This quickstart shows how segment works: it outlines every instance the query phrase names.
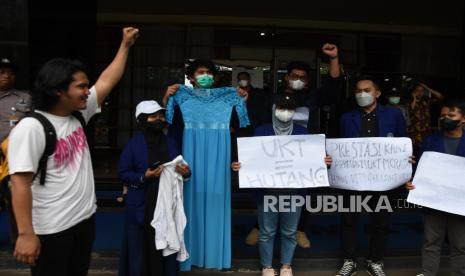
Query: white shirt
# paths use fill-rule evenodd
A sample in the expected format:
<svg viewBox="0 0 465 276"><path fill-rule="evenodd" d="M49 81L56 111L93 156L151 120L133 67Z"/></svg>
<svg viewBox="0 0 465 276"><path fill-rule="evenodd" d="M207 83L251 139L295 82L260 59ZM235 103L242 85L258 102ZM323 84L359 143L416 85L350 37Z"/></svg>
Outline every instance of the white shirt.
<svg viewBox="0 0 465 276"><path fill-rule="evenodd" d="M163 164L164 168L160 177L158 194L156 207L154 212L154 216L151 224L155 231L155 245L158 250L163 250L162 255L167 256L178 252L177 261L181 262L186 260L189 256L184 241L184 232L187 222L184 210L183 201L183 178L179 173L175 172L176 166L181 163L186 164L182 156L178 156L173 161Z"/></svg>
<svg viewBox="0 0 465 276"><path fill-rule="evenodd" d="M41 235L57 233L69 229L82 221L91 217L96 212L96 202L94 178L90 154L85 134L80 122L74 116L62 117L41 111L37 111L45 116L53 125L56 131L57 137L55 152L48 158L45 185L39 185L40 175L36 177L32 185L32 220L35 233ZM11 131L8 150L9 168L10 174L25 172L37 172L39 160L44 152L46 141L43 127L39 121L33 118L25 118ZM95 114L100 112L95 87L91 87L86 109L81 111L86 122Z"/></svg>

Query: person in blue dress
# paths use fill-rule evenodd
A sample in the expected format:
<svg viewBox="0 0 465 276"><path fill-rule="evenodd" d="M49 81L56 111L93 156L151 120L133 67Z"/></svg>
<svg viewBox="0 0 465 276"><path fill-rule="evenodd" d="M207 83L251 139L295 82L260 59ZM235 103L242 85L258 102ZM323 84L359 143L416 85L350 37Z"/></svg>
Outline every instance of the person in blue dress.
<svg viewBox="0 0 465 276"><path fill-rule="evenodd" d="M178 264L175 254L163 257L162 251L155 248L155 232L151 225L158 195L159 181L163 168L162 164L171 161L179 154L176 142L166 131L165 110L155 101L143 101L136 106L136 119L140 131L127 143L121 155L119 163L119 176L122 181L127 184L128 190L126 198L125 223L118 276L178 276ZM178 165L176 171L187 178L190 174L189 167Z"/></svg>
<svg viewBox="0 0 465 276"><path fill-rule="evenodd" d="M212 61L205 60L195 60L189 64L186 74L195 88L177 84L163 99L167 104L166 118L169 123L176 125L176 119L182 119L184 127L182 133L182 148L183 156L187 163L191 165L192 177L185 186L184 193L184 204L187 221L185 232L185 242L190 258L181 264L181 271L189 271L193 266L216 269L227 269L231 267L231 173L230 169L231 155L230 122L233 108L239 119L240 128L249 125L245 101L239 94L237 89L232 87L212 88L216 72L216 68ZM181 116L175 116L176 110L180 111Z"/></svg>
<svg viewBox="0 0 465 276"><path fill-rule="evenodd" d="M260 260L262 267L262 276L274 276L275 272L272 266L275 237L279 230L281 241L281 261L280 276L293 276L291 265L294 253L297 243L296 234L302 207L297 207L295 212L266 212L264 209L264 195L282 196L305 195L307 189L255 189L255 196L257 200L257 207L259 230L259 235L258 240ZM309 134L308 129L292 121L297 107L297 103L293 95L285 93L277 95L272 108L272 123L260 125L256 128L253 136L295 135L302 135ZM233 162L232 167L233 171L239 171L241 167L240 162ZM329 167L332 162L331 156L326 156L325 162Z"/></svg>

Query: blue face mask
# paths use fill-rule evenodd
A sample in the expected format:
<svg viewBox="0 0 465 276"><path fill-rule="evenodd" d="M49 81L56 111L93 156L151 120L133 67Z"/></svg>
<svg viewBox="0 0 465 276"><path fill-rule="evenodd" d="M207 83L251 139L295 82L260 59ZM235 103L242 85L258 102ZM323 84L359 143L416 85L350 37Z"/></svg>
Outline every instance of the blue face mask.
<svg viewBox="0 0 465 276"><path fill-rule="evenodd" d="M204 88L209 88L213 85L214 81L214 79L212 75L208 74L204 74L196 76L196 81L199 86L199 87Z"/></svg>

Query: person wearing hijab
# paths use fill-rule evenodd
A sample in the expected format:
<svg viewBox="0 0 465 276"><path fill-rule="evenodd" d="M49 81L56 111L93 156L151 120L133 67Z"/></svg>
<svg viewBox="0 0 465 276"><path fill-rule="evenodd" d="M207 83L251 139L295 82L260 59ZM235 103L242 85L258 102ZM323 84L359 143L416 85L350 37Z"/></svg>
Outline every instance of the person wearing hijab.
<svg viewBox="0 0 465 276"><path fill-rule="evenodd" d="M163 164L172 160L179 155L178 147L174 139L167 134L167 124L165 120L165 110L155 101L142 101L137 105L135 114L139 131L126 145L121 155L119 163L119 176L123 183L127 184L128 190L126 198L125 225L119 268L119 276L173 276L178 275L178 265L175 254L163 257L162 251L155 248L155 232L151 225L158 195L159 181L163 168ZM189 166L179 165L175 171L186 177L190 175Z"/></svg>
<svg viewBox="0 0 465 276"><path fill-rule="evenodd" d="M280 276L293 276L291 266L294 253L297 244L296 237L296 233L301 213L302 207L297 207L295 212L265 212L264 207L264 196L269 195L280 196L305 195L304 189L256 189L255 195L257 199L257 207L259 230L259 242L258 240L260 260L262 267L262 276L274 276L275 274L272 264L275 237L278 230L281 238L281 263ZM276 98L272 107L272 123L259 126L255 129L254 136L294 135L301 135L308 134L308 129L293 122L293 118L297 105L294 96L290 94L280 94ZM239 171L241 167L240 162L233 162L232 167L233 171ZM327 165L331 165L331 157L328 156L324 159Z"/></svg>

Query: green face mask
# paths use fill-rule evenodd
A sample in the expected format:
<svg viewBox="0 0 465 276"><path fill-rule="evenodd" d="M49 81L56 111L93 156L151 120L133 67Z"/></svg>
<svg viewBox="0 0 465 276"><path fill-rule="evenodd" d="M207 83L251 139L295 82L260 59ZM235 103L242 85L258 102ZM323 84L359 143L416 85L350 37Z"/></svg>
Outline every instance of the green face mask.
<svg viewBox="0 0 465 276"><path fill-rule="evenodd" d="M212 75L208 74L204 74L196 76L196 81L198 85L202 88L210 88L213 84L214 83L214 79Z"/></svg>
<svg viewBox="0 0 465 276"><path fill-rule="evenodd" d="M398 105L400 102L400 97L389 97L389 99L388 99L390 104L394 105Z"/></svg>

